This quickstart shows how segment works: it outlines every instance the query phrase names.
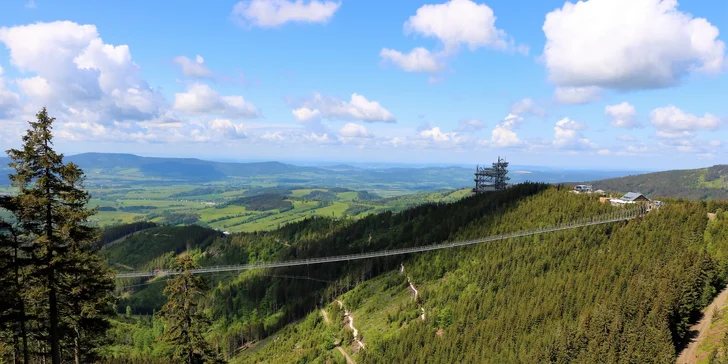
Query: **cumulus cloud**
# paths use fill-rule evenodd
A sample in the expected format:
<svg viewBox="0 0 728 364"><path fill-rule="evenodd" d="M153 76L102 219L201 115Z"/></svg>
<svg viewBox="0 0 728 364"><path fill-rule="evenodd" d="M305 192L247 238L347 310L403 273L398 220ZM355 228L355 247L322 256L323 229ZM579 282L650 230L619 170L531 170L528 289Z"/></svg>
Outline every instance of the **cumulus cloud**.
<svg viewBox="0 0 728 364"><path fill-rule="evenodd" d="M650 123L654 126L661 132L663 137L669 137L682 133L686 135L698 130L716 130L721 124L721 120L717 117L708 113L704 114L702 117L687 113L672 105L655 109L650 113Z"/></svg>
<svg viewBox="0 0 728 364"><path fill-rule="evenodd" d="M319 119L321 116L321 112L317 109L311 109L307 107L302 107L297 109L293 109L292 112L296 120L304 122L307 121Z"/></svg>
<svg viewBox="0 0 728 364"><path fill-rule="evenodd" d="M559 148L573 150L594 149L598 147L588 139L583 136L582 131L585 127L584 123L577 122L567 118L563 118L556 123L554 129L554 138L553 145Z"/></svg>
<svg viewBox="0 0 728 364"><path fill-rule="evenodd" d="M431 129L422 130L419 134L421 137L435 141L448 141L452 139L453 133L443 133L439 127L434 127Z"/></svg>
<svg viewBox="0 0 728 364"><path fill-rule="evenodd" d="M463 135L457 132L443 132L440 127L434 126L428 129L423 129L419 130L417 137L410 139L394 138L398 140L390 140L390 143L397 146L410 146L424 148L430 147L441 148L460 148L467 143L473 142L474 138L471 136Z"/></svg>
<svg viewBox="0 0 728 364"><path fill-rule="evenodd" d="M197 55L194 61L184 56L179 56L174 58L173 61L176 64L181 67L182 74L187 77L198 78L208 78L212 76L212 71L204 65L204 59L201 55Z"/></svg>
<svg viewBox="0 0 728 364"><path fill-rule="evenodd" d="M356 121L393 123L397 121L391 112L375 101L370 101L362 95L354 93L348 102L319 94L315 94L313 98L304 102L302 106L293 109L293 113L297 120L302 121L317 119L321 117L331 120L344 121Z"/></svg>
<svg viewBox="0 0 728 364"><path fill-rule="evenodd" d="M725 44L718 39L719 29L703 18L696 18L679 10L677 0L589 0L576 3L566 2L563 7L547 14L543 26L546 42L542 58L548 70L550 80L560 86L575 87L595 86L621 90L659 88L677 84L685 75L695 72L715 74L723 71L726 62Z"/></svg>
<svg viewBox="0 0 728 364"><path fill-rule="evenodd" d="M602 90L598 87L591 86L587 87L557 87L554 92L553 99L562 104L584 104L598 100L601 98Z"/></svg>
<svg viewBox="0 0 728 364"><path fill-rule="evenodd" d="M546 117L546 111L544 108L537 106L533 100L529 98L525 98L518 101L511 105L510 110L511 114L520 115L534 115L542 117Z"/></svg>
<svg viewBox="0 0 728 364"><path fill-rule="evenodd" d="M232 11L232 16L235 21L242 25L264 28L274 28L290 22L305 23L327 23L339 8L341 4L341 2L313 0L252 0L248 1L241 1L235 4Z"/></svg>
<svg viewBox="0 0 728 364"><path fill-rule="evenodd" d="M465 119L459 121L459 125L456 131L464 133L471 133L479 131L485 128L485 122L475 119Z"/></svg>
<svg viewBox="0 0 728 364"><path fill-rule="evenodd" d="M445 47L448 52L454 51L462 45L466 45L469 49L474 50L481 47L488 47L496 49L505 50L514 48L514 42L502 29L498 29L495 25L496 18L492 9L485 4L479 4L469 0L452 0L443 4L429 5L424 5L417 10L415 14L408 19L404 26L405 34L415 34L438 39Z"/></svg>
<svg viewBox="0 0 728 364"><path fill-rule="evenodd" d="M524 144L524 143L513 130L514 128L518 127L523 120L520 116L510 113L505 119L498 123L491 133L491 138L489 144L494 147L499 147L503 148L520 146Z"/></svg>
<svg viewBox="0 0 728 364"><path fill-rule="evenodd" d="M609 105L605 107L605 114L611 118L610 124L614 127L619 128L631 129L640 126L636 119L636 111L634 106L627 102L623 102L615 105Z"/></svg>
<svg viewBox="0 0 728 364"><path fill-rule="evenodd" d="M174 108L179 111L189 114L213 114L220 115L232 118L255 118L260 116L255 106L246 100L241 96L222 96L206 84L196 83L188 86L186 92L175 94Z"/></svg>
<svg viewBox="0 0 728 364"><path fill-rule="evenodd" d="M372 136L363 125L358 124L354 123L348 123L342 127L339 132L339 135L346 138L368 138L372 137Z"/></svg>
<svg viewBox="0 0 728 364"><path fill-rule="evenodd" d="M472 51L485 47L505 51L514 51L524 54L528 54L528 47L524 45L516 45L514 40L503 30L495 26L496 17L492 9L485 4L479 4L470 0L451 0L443 4L423 5L403 25L405 35L417 35L438 40L443 47L442 51L434 53L422 47L417 47L408 53L386 48L380 50L380 57L386 63L391 63L408 72L424 72L433 73L446 69L445 58L453 55L464 45ZM443 77L434 77L429 78L430 83L438 83Z"/></svg>
<svg viewBox="0 0 728 364"><path fill-rule="evenodd" d="M68 21L58 21L50 23L37 23L21 26L0 28L0 40L9 50L11 63L21 71L35 73L35 76L19 80L18 84L21 92L37 104L43 102L48 102L49 106L87 108L91 108L102 114L100 119L104 123L111 123L116 120L142 120L154 117L164 109L165 101L161 94L149 86L139 75L139 68L132 60L128 45L117 46L103 43L94 25L82 25Z"/></svg>
<svg viewBox="0 0 728 364"><path fill-rule="evenodd" d="M441 70L445 67L438 58L439 57L423 47L418 47L406 54L395 50L385 48L380 51L380 56L383 62L387 63L391 63L403 70L407 72L426 72L433 73Z"/></svg>
<svg viewBox="0 0 728 364"><path fill-rule="evenodd" d="M210 131L211 136L228 139L243 139L247 137L245 130L244 124L240 123L233 123L232 121L225 119L214 119L208 123L208 127Z"/></svg>

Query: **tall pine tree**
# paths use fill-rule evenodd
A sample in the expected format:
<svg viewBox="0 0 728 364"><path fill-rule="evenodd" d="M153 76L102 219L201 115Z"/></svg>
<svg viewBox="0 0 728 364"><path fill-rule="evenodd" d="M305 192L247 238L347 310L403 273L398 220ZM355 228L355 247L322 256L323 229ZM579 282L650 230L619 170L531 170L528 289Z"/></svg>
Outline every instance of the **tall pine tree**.
<svg viewBox="0 0 728 364"><path fill-rule="evenodd" d="M88 225L87 220L96 211L86 208L90 196L83 189L84 172L73 163L63 164L63 155L53 151L52 134L52 125L55 119L48 116L44 107L30 124L30 128L24 136L22 148L7 151L11 159L10 167L16 171L8 177L19 192L13 199L15 208L14 217L28 245L24 253L33 262L28 272L41 283L43 290L34 293L32 304L38 316L37 337L44 342L38 346L50 348L51 363L56 364L71 356L76 363L93 360L92 355L98 337L103 337L108 324L103 315L111 308L113 285L110 270L104 266L93 249L93 244L98 238L96 230Z"/></svg>
<svg viewBox="0 0 728 364"><path fill-rule="evenodd" d="M30 351L27 331L30 318L26 309L25 301L28 288L29 278L26 273L30 262L24 250L25 246L17 228L14 223L0 218L0 289L3 293L0 297L0 342L12 343L11 355L15 363L21 362L30 363ZM12 214L17 210L17 206L11 197L0 197L0 208ZM0 359L8 353L0 353Z"/></svg>
<svg viewBox="0 0 728 364"><path fill-rule="evenodd" d="M204 282L200 277L192 274L190 270L198 267L190 254L186 253L177 257L174 262L176 268L182 273L170 279L163 292L169 299L158 314L166 322L162 339L174 348L174 361L191 364L204 363L217 363L221 361L211 349L203 334L209 327L209 320L199 308L199 302L206 289Z"/></svg>

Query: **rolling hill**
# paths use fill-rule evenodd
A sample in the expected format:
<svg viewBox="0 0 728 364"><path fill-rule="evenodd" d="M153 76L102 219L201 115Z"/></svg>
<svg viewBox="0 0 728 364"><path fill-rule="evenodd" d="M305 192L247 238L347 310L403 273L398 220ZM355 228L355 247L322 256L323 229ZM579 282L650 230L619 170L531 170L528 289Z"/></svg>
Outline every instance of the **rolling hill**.
<svg viewBox="0 0 728 364"><path fill-rule="evenodd" d="M258 186L285 185L299 185L329 187L344 187L360 190L386 190L407 192L466 187L472 185L473 169L460 166L395 167L385 166L363 168L341 164L326 166L305 166L289 164L274 161L247 163L219 162L188 158L169 158L143 157L131 154L101 153L85 153L66 156L66 160L75 162L86 172L88 184L112 186L116 187L185 184L234 183ZM628 175L636 171L572 170L511 165L511 182L516 183L527 181L554 183L567 181L601 179ZM8 184L7 174L12 171L6 166L10 160L6 157L0 157L0 186Z"/></svg>
<svg viewBox="0 0 728 364"><path fill-rule="evenodd" d="M214 323L206 338L230 363L344 362L343 352L362 363L421 363L482 362L483 357L494 363L541 362L567 363L618 362L673 362L682 341L690 336L690 320L711 300L728 279L728 240L710 231L723 231L728 218L724 213L709 222L707 204L677 200L641 218L625 222L588 227L471 246L395 257L204 276L211 288L200 302ZM598 202L596 196L571 194L566 190L539 184L522 184L498 193L475 195L450 204L430 203L395 213L373 214L357 221L311 218L264 233L242 233L218 238L213 231L188 227L154 227L104 250L112 266L142 269L165 263L185 246L181 241L171 244L173 236L189 236L190 253L205 266L277 261L395 249L538 228L618 209ZM164 362L167 349L157 341L162 323L150 314L163 305L164 276L150 281L133 278L119 284L123 293L118 310L143 314L120 317L109 334L113 343L104 354L115 362ZM345 324L345 310L354 318L362 346L352 336L351 324Z"/></svg>
<svg viewBox="0 0 728 364"><path fill-rule="evenodd" d="M666 197L685 198L698 200L703 199L728 199L728 165L717 165L707 168L684 170L675 170L628 176L592 182L593 188L608 191L618 191L622 192L631 191L640 192L654 198Z"/></svg>

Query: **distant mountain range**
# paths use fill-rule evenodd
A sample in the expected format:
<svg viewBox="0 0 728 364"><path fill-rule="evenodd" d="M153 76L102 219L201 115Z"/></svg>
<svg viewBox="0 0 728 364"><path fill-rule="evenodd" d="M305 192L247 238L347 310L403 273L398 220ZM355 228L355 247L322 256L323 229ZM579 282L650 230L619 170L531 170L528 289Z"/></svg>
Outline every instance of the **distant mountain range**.
<svg viewBox="0 0 728 364"><path fill-rule="evenodd" d="M143 157L131 154L99 153L85 153L76 155L66 156L65 160L78 164L87 173L88 183L118 185L191 183L195 184L228 181L261 185L313 185L331 187L350 187L358 190L366 188L420 190L469 187L473 182L473 169L460 166L440 167L369 167L363 168L345 164L326 166L302 166L277 162L260 162L248 163L218 162L189 158L169 158ZM512 183L528 181L553 183L578 180L592 180L616 177L637 173L632 171L566 170L512 165L510 174ZM11 172L7 165L9 158L3 156L0 160L0 185L8 185L7 174Z"/></svg>
<svg viewBox="0 0 728 364"><path fill-rule="evenodd" d="M593 188L609 191L617 191L624 192L631 191L643 193L649 197L673 197L695 199L728 199L728 165L717 165L706 168L683 170L674 170L621 177L592 182Z"/></svg>

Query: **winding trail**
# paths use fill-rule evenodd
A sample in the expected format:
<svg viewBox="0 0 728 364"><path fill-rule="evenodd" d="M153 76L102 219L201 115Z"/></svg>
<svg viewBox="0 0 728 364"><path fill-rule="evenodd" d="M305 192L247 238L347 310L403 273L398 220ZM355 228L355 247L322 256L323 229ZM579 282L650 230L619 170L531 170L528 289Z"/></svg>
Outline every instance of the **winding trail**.
<svg viewBox="0 0 728 364"><path fill-rule="evenodd" d="M361 342L358 336L358 330L355 328L354 323L354 319L351 313L348 309L345 309L345 318L348 318L348 323L349 327L353 332L354 340L358 343L360 348L364 348L365 346L363 342ZM343 302L337 299L336 301L339 305L340 309L344 309Z"/></svg>
<svg viewBox="0 0 728 364"><path fill-rule="evenodd" d="M707 308L703 309L703 315L702 319L691 327L688 331L697 331L698 335L685 347L678 357L676 362L679 364L692 364L697 363L698 360L697 355L700 344L706 339L708 331L712 322L714 312L725 307L728 299L728 287L725 287Z"/></svg>
<svg viewBox="0 0 728 364"><path fill-rule="evenodd" d="M341 346L337 346L336 348L345 358L348 364L355 364L355 363L351 357L349 357L349 356Z"/></svg>
<svg viewBox="0 0 728 364"><path fill-rule="evenodd" d="M418 296L418 292L411 281L410 277L408 276L407 275L407 280L410 288L413 290L414 294L414 300L416 301Z"/></svg>
<svg viewBox="0 0 728 364"><path fill-rule="evenodd" d="M325 323L328 325L330 322L327 313L323 307L321 310Z"/></svg>
<svg viewBox="0 0 728 364"><path fill-rule="evenodd" d="M414 300L417 301L418 293L418 291L413 284L410 278L410 276L407 276L407 280L409 285L409 287L414 293ZM424 307L420 306L422 313L420 317L424 322L425 318L425 311ZM405 265L401 264L400 273L404 273L404 266Z"/></svg>

